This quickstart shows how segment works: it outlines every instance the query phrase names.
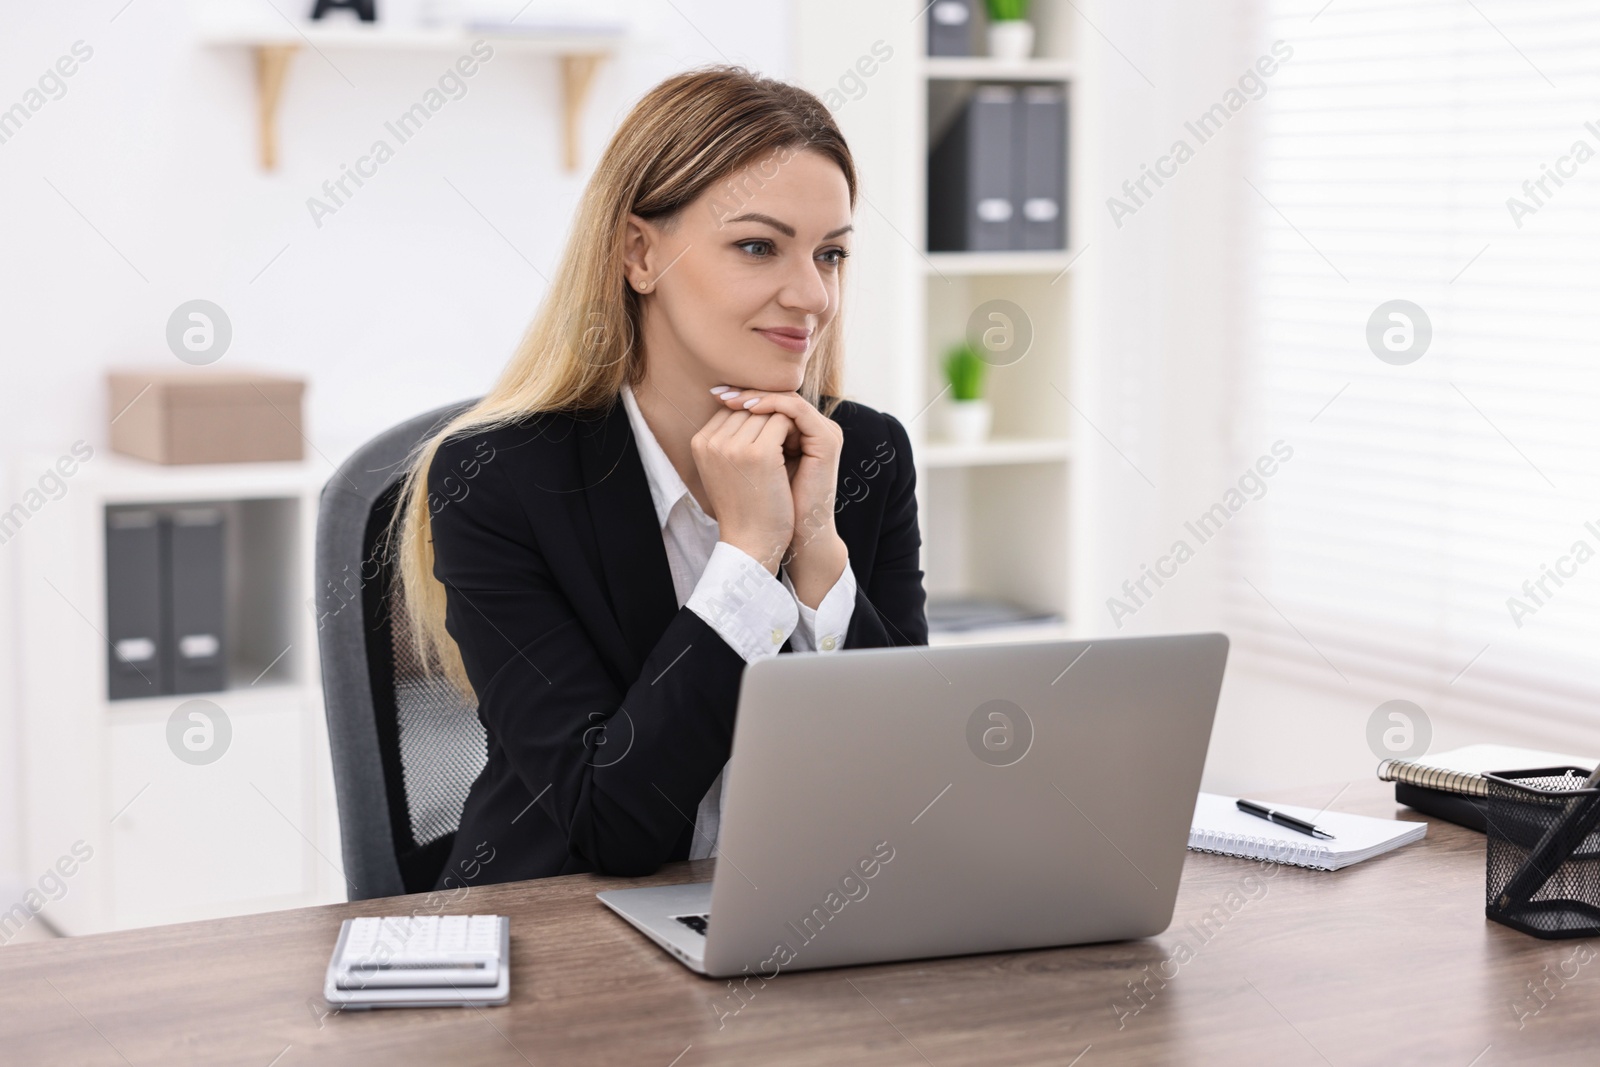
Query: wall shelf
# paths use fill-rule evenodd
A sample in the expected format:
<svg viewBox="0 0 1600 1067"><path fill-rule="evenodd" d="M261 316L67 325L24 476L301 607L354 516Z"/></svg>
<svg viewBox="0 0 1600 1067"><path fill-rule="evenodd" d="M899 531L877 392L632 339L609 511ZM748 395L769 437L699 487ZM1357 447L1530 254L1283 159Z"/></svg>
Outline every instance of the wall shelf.
<svg viewBox="0 0 1600 1067"><path fill-rule="evenodd" d="M92 462L107 503L219 499L249 499L293 496L318 492L329 475L329 467L321 461L164 465L118 455L107 450L98 452Z"/></svg>
<svg viewBox="0 0 1600 1067"><path fill-rule="evenodd" d="M973 445L955 444L935 440L925 443L916 455L920 463L930 469L1059 462L1064 462L1070 457L1070 442L1064 440L993 439Z"/></svg>
<svg viewBox="0 0 1600 1067"><path fill-rule="evenodd" d="M956 631L934 631L929 634L929 645L934 646L989 644L1011 642L1061 640L1070 640L1079 636L1064 622L1056 620L987 627L978 630Z"/></svg>
<svg viewBox="0 0 1600 1067"><path fill-rule="evenodd" d="M935 57L924 56L922 69L929 80L1016 81L1072 81L1077 75L1077 64L1069 59L1042 57L1019 61L997 60L987 56Z"/></svg>
<svg viewBox="0 0 1600 1067"><path fill-rule="evenodd" d="M163 718L172 712L176 704L189 699L206 699L224 703L230 713L270 711L302 697L304 686L296 681L264 681L252 687L246 677L244 684L234 685L222 691L122 699L106 704L109 721L155 717Z"/></svg>
<svg viewBox="0 0 1600 1067"><path fill-rule="evenodd" d="M960 252L930 252L926 254L925 266L931 275L951 275L1058 274L1070 266L1078 254L1077 250L1054 251Z"/></svg>
<svg viewBox="0 0 1600 1067"><path fill-rule="evenodd" d="M410 29L381 26L249 23L245 24L207 23L198 27L198 40L206 47L247 49L255 56L259 158L262 170L275 170L278 159L278 110L291 61L305 46L319 53L342 50L441 53L469 56L472 44L483 39L496 49L517 55L559 58L563 92L563 161L566 171L576 171L580 160L579 136L581 119L599 62L616 52L628 38L625 27L554 28L517 34L475 33L465 29Z"/></svg>

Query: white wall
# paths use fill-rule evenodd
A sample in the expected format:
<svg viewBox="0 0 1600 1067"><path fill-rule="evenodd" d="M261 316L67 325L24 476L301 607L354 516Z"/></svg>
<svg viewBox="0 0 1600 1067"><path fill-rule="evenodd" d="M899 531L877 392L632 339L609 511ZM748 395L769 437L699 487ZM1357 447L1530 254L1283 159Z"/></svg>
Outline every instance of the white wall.
<svg viewBox="0 0 1600 1067"><path fill-rule="evenodd" d="M1076 195L1087 200L1088 248L1081 256L1084 278L1093 285L1088 332L1097 353L1092 372L1080 377L1081 409L1069 431L1083 445L1086 510L1079 524L1088 557L1085 584L1076 599L1085 633L1121 636L1227 628L1220 609L1224 556L1219 545L1206 547L1132 617L1114 621L1105 604L1171 545L1185 518L1204 509L1232 482L1229 414L1232 380L1239 351L1239 273L1243 268L1242 198L1252 135L1248 105L1204 145L1183 126L1217 101L1259 54L1248 31L1254 5L1248 0L1199 5L1163 0L1130 5L1103 1L1084 10L1104 34L1085 33L1084 119L1095 150ZM1243 788L1252 774L1271 766L1250 737L1272 713L1271 700L1233 661L1227 671L1206 778L1207 788ZM1182 138L1195 148L1195 155L1138 205L1121 190ZM1286 781L1340 777L1352 768L1343 765L1288 768ZM1117 223L1106 203L1112 195L1136 208ZM1293 750L1299 744L1274 733L1277 748Z"/></svg>
<svg viewBox="0 0 1600 1067"><path fill-rule="evenodd" d="M1132 5L1103 1L1085 10L1105 34L1087 36L1087 111L1097 149L1080 195L1089 200L1090 247L1081 261L1096 290L1090 334L1100 348L1079 407L1121 449L1121 456L1080 420L1070 428L1088 453L1083 474L1090 482L1088 514L1081 519L1091 559L1078 601L1088 632L1117 636L1230 629L1223 608L1228 537L1237 536L1248 513L1206 545L1133 616L1116 625L1105 604L1180 537L1184 521L1209 507L1238 478L1231 413L1248 323L1249 186L1255 117L1248 103L1203 145L1185 127L1223 95L1264 51L1252 28L1257 4L1243 0L1201 5L1159 0ZM1205 788L1234 793L1325 783L1370 780L1377 761L1365 742L1365 717L1393 692L1356 684L1341 692L1310 688L1274 677L1235 648L1227 668L1205 774ZM1105 201L1113 195L1131 203L1121 188L1182 138L1196 153L1117 226ZM1435 751L1490 738L1469 723L1435 720Z"/></svg>
<svg viewBox="0 0 1600 1067"><path fill-rule="evenodd" d="M235 331L225 362L307 376L307 435L335 463L354 444L409 415L487 389L543 295L589 169L612 129L643 91L677 70L725 60L783 78L789 76L790 0L630 0L638 37L599 71L585 118L583 168L570 175L560 167L560 88L556 61L499 53L332 217L315 226L304 202L384 134L383 124L420 99L454 55L330 52L331 65L309 50L294 58L280 111L281 167L269 175L256 167L254 71L244 50L199 47L185 6L173 0L36 5L4 0L0 17L0 110L8 107L77 40L94 54L0 151L0 511L20 495L15 466L24 450L59 454L80 437L102 450L107 419L101 372L122 363L177 365L164 342L165 321L179 302L204 297L224 307ZM15 641L10 610L0 612L0 885L17 872ZM16 555L0 544L0 603L10 605ZM409 11L416 2L378 0L380 13Z"/></svg>
<svg viewBox="0 0 1600 1067"><path fill-rule="evenodd" d="M1080 417L1070 431L1086 447L1094 489L1087 518L1093 563L1084 622L1094 633L1150 633L1213 626L1220 553L1200 556L1120 629L1106 609L1106 599L1169 546L1184 517L1207 506L1234 479L1228 469L1230 380L1237 355L1237 273L1242 269L1239 196L1250 145L1248 108L1205 145L1118 227L1105 202L1113 195L1130 203L1120 187L1167 152L1178 137L1196 143L1183 126L1217 99L1255 57L1244 31L1251 3L1241 0L1198 6L1175 0L1153 0L1135 5L1100 2L1091 11L1104 36L1085 34L1087 111L1097 149L1077 195L1087 201L1089 232L1080 263L1098 290L1091 305L1096 361L1080 406L1091 424Z"/></svg>
<svg viewBox="0 0 1600 1067"><path fill-rule="evenodd" d="M1089 633L1125 635L1231 628L1223 611L1229 542L1273 505L1271 494L1242 513L1118 630L1105 603L1180 536L1183 522L1213 504L1271 441L1235 441L1233 410L1242 358L1249 350L1251 220L1261 205L1248 185L1259 102L1248 103L1136 212L1115 226L1105 202L1181 137L1197 145L1183 126L1219 100L1270 44L1256 37L1256 0L1226 0L1200 5L1173 0L1079 4L1104 34L1086 34L1086 112L1096 150L1078 196L1089 199L1090 244L1080 261L1097 295L1088 302L1097 357L1078 404L1127 457L1117 454L1080 418L1070 429L1084 449L1089 505L1080 523L1089 555L1086 584L1076 599ZM1356 678L1333 689L1304 684L1236 646L1227 669L1205 775L1206 788L1228 793L1373 779L1378 758L1366 741L1366 721L1378 704L1401 695L1390 683ZM1600 721L1589 727L1509 716L1505 711L1441 698L1427 701L1435 752L1486 741L1583 754L1600 753ZM1302 36L1338 31L1332 23L1309 21Z"/></svg>

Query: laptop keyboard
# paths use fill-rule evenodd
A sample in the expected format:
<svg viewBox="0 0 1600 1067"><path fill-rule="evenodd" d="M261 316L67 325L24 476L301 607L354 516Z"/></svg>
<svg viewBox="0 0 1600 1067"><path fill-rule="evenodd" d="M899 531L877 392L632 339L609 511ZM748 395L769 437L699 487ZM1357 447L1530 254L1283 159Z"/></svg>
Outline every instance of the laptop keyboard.
<svg viewBox="0 0 1600 1067"><path fill-rule="evenodd" d="M710 917L707 913L697 915L683 915L674 917L677 921L704 936L707 931Z"/></svg>

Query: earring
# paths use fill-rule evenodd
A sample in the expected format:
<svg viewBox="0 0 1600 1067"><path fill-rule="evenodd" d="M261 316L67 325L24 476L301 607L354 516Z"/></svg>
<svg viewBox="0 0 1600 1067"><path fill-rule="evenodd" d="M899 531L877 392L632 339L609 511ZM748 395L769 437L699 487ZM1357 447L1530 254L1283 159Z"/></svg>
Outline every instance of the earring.
<svg viewBox="0 0 1600 1067"><path fill-rule="evenodd" d="M647 291L648 287L647 282L641 281L637 283L637 288L642 292Z"/></svg>

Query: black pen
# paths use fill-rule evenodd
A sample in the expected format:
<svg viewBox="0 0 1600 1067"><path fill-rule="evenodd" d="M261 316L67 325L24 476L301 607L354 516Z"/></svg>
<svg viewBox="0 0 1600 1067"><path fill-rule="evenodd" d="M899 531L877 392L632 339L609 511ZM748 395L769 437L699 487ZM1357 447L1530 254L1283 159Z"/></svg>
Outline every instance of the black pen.
<svg viewBox="0 0 1600 1067"><path fill-rule="evenodd" d="M1255 816L1295 830L1309 836L1331 839L1335 839L1333 835L1308 822L1245 799L1240 799L1235 802L1239 810Z"/></svg>

